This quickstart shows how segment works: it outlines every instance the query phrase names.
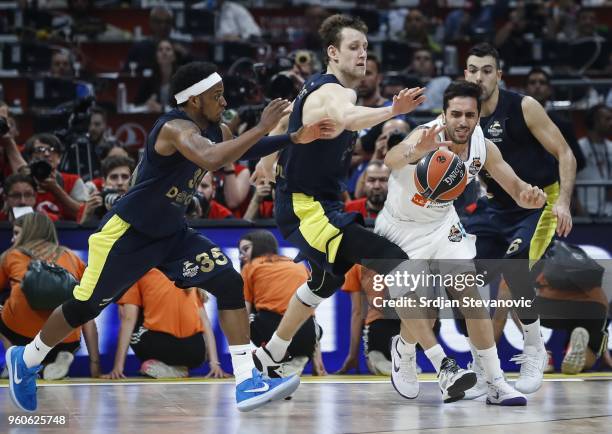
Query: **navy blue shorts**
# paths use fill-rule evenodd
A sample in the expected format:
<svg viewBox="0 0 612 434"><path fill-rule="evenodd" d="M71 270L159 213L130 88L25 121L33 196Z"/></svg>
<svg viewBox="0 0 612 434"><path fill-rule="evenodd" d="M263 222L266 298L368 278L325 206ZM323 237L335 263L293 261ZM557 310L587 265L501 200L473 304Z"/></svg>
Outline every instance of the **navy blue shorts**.
<svg viewBox="0 0 612 434"><path fill-rule="evenodd" d="M344 275L354 264L343 260L337 255L343 235L343 229L349 225L357 222L363 225L363 218L360 214L352 212L348 213L344 212L344 203L336 200L317 200L313 197L302 193L280 193L275 196L275 218L280 231L284 238L298 248L301 255L327 272L339 276Z"/></svg>
<svg viewBox="0 0 612 434"><path fill-rule="evenodd" d="M158 268L180 288L198 287L206 289L206 282L224 271L233 270L232 263L214 243L194 230L187 227L168 237L154 238L137 231L117 214L110 213L105 216L98 231L90 236L88 264L80 283L72 292L77 300L84 301L93 300L98 306L103 306L117 299L152 268Z"/></svg>

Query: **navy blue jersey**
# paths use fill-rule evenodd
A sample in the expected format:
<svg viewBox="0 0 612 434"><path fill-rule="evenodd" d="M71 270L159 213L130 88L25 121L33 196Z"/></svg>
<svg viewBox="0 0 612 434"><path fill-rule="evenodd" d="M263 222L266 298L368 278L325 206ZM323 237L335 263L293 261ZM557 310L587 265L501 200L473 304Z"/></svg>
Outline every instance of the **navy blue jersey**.
<svg viewBox="0 0 612 434"><path fill-rule="evenodd" d="M358 133L345 130L335 139L317 140L307 144L293 144L283 149L280 153L276 179L277 187L282 193L302 193L323 200L340 200L341 193L346 189L343 183L348 176L353 148ZM340 84L336 77L330 74L315 74L307 80L294 102L293 109L289 119L288 132L292 133L296 131L303 125L302 120L303 107L307 97L323 85L329 83Z"/></svg>
<svg viewBox="0 0 612 434"><path fill-rule="evenodd" d="M153 237L162 237L170 235L186 226L185 215L186 208L206 171L187 159L178 151L169 156L163 156L157 153L154 148L159 132L165 123L177 119L192 121L181 109L175 109L159 117L148 136L144 154L133 175L133 185L126 194L117 202L112 211L129 223L137 230ZM207 129L201 131L202 136L209 138L212 142L222 142L222 132L219 124L214 124Z"/></svg>
<svg viewBox="0 0 612 434"><path fill-rule="evenodd" d="M504 159L514 170L520 179L528 183L543 188L558 181L558 168L556 160L531 133L524 119L521 103L524 96L518 93L500 89L498 103L494 113L486 117L481 117L480 124L486 138L490 140L499 148ZM493 194L490 204L502 208L517 208L518 206L506 191L485 172L485 179L488 193Z"/></svg>

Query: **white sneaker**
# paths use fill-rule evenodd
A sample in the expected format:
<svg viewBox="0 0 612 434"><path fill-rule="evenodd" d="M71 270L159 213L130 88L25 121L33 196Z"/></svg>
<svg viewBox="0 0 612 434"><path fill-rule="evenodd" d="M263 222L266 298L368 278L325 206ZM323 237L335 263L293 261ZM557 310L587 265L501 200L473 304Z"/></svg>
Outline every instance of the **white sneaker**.
<svg viewBox="0 0 612 434"><path fill-rule="evenodd" d="M586 360L586 354L589 338L589 334L587 330L581 327L577 327L572 331L569 345L567 352L562 362L561 368L562 374L578 374L583 370Z"/></svg>
<svg viewBox="0 0 612 434"><path fill-rule="evenodd" d="M540 349L531 345L526 345L522 354L518 354L511 358L511 361L521 365L519 377L515 384L516 390L526 394L533 393L539 389L542 383L544 370L548 361L548 355L543 345Z"/></svg>
<svg viewBox="0 0 612 434"><path fill-rule="evenodd" d="M273 359L271 355L265 347L264 345L259 347L252 353L255 367L266 376L270 378L280 378L289 376L285 372L285 361L278 362Z"/></svg>
<svg viewBox="0 0 612 434"><path fill-rule="evenodd" d="M525 396L510 386L502 376L492 383L487 383L488 390L487 391L487 397L486 402L491 405L510 406L524 406L527 404L527 400Z"/></svg>
<svg viewBox="0 0 612 434"><path fill-rule="evenodd" d="M461 399L465 396L465 391L473 387L477 381L476 374L470 370L460 368L454 359L447 357L445 357L442 362L440 372L438 375L440 389L442 393L444 402L449 403L457 401Z"/></svg>
<svg viewBox="0 0 612 434"><path fill-rule="evenodd" d="M286 377L293 375L300 376L309 359L305 356L297 356L292 358L288 361L283 364L283 376Z"/></svg>
<svg viewBox="0 0 612 434"><path fill-rule="evenodd" d="M74 359L74 355L67 351L60 351L57 355L55 361L46 365L43 371L43 380L59 380L65 378Z"/></svg>
<svg viewBox="0 0 612 434"><path fill-rule="evenodd" d="M463 399L470 400L475 399L487 393L488 387L484 369L480 363L472 361L468 364L467 368L475 373L477 380L475 385L471 388L465 391L465 395Z"/></svg>
<svg viewBox="0 0 612 434"><path fill-rule="evenodd" d="M400 353L398 347L400 336L398 335L392 338L391 343L392 368L391 375L391 382L396 391L402 396L409 399L413 399L417 397L419 392L419 385L417 372L416 353Z"/></svg>
<svg viewBox="0 0 612 434"><path fill-rule="evenodd" d="M189 375L187 367L181 366L174 366L168 365L160 361L153 359L149 359L142 363L140 371L142 373L153 378L159 379L160 378L185 378Z"/></svg>

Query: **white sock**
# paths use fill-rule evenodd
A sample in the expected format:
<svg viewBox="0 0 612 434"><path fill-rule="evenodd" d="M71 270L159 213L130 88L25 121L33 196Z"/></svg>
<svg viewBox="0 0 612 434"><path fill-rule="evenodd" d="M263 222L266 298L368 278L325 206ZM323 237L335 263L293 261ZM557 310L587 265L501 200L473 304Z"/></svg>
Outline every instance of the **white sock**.
<svg viewBox="0 0 612 434"><path fill-rule="evenodd" d="M541 336L540 327L540 322L539 317L536 321L530 324L523 324L521 323L523 331L524 339L524 344L539 347L537 348L544 347L544 344Z"/></svg>
<svg viewBox="0 0 612 434"><path fill-rule="evenodd" d="M236 384L238 384L252 377L252 369L255 368L252 356L250 344L245 344L241 345L230 345L229 347Z"/></svg>
<svg viewBox="0 0 612 434"><path fill-rule="evenodd" d="M291 342L291 340L284 340L279 337L276 332L272 336L270 340L265 346L275 362L281 362L286 355L287 349Z"/></svg>
<svg viewBox="0 0 612 434"><path fill-rule="evenodd" d="M434 367L438 375L440 371L441 364L446 355L442 347L438 343L424 352Z"/></svg>
<svg viewBox="0 0 612 434"><path fill-rule="evenodd" d="M35 337L30 343L26 345L24 350L23 357L25 363L28 368L39 365L41 364L43 360L53 347L50 347L43 343L40 337L40 332Z"/></svg>
<svg viewBox="0 0 612 434"><path fill-rule="evenodd" d="M487 380L492 383L499 378L503 378L503 371L501 370L499 357L498 356L496 345L490 347L492 348L481 350L477 350L477 355L484 370Z"/></svg>
<svg viewBox="0 0 612 434"><path fill-rule="evenodd" d="M399 343L398 348L401 354L412 354L416 353L416 343L411 343L407 341L400 335Z"/></svg>

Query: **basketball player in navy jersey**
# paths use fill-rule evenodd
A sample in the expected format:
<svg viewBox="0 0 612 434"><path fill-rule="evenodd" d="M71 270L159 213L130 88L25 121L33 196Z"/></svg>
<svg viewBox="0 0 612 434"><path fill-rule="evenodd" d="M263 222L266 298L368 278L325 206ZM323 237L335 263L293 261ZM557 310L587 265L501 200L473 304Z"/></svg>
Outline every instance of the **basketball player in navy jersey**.
<svg viewBox="0 0 612 434"><path fill-rule="evenodd" d="M476 261L482 266L486 263L489 279L501 271L515 299L535 299L535 277L530 272L530 264L540 259L550 243L554 235L567 236L572 229L572 219L569 209L576 171L576 163L573 153L557 127L550 119L541 105L534 98L499 88L502 73L497 49L486 43L475 45L469 52L465 74L466 80L479 84L483 93L483 99L480 125L486 137L498 147L503 157L521 179L544 190L547 194L547 205L541 210L522 210L496 181L485 174L483 178L490 198L481 198L473 215L464 220L466 231L477 236L477 259L512 259L512 261L499 261L500 269L494 270L490 261ZM524 340L524 352L512 359L522 365L516 387L522 393L532 393L540 388L547 359L547 354L540 333L540 322L536 312L528 308L516 308L517 313L521 321Z"/></svg>
<svg viewBox="0 0 612 434"><path fill-rule="evenodd" d="M278 160L276 179L275 218L283 237L299 248L301 255L309 261L312 272L312 278L297 289L279 326L265 347L258 348L254 354L256 366L269 376L281 374L283 359L292 338L303 323L321 302L332 295L343 284L345 273L356 263L361 263L384 275L408 257L397 245L364 228L361 214L345 212L341 195L344 189L343 181L347 176L357 132L413 110L424 101L422 88L405 89L395 96L391 106L378 108L356 106L356 88L365 75L367 55L366 25L358 18L342 15L333 15L322 22L319 32L325 47L327 67L326 73L314 75L307 80L293 104L293 110L288 120L288 132L296 131L303 125L328 117L334 120L338 126L333 139L324 139L316 141L306 147L290 146L281 151ZM269 176L274 157L269 157L260 163L253 177ZM387 259L366 264L364 259Z"/></svg>
<svg viewBox="0 0 612 434"><path fill-rule="evenodd" d="M249 343L249 323L244 301L242 280L220 248L196 231L187 227L185 216L186 208L206 171L213 171L240 158L259 158L292 143L303 143L333 135L333 123L325 119L284 136L264 137L286 113L289 101L273 100L264 110L259 124L234 140L226 126L219 122L226 105L222 80L212 63L196 62L180 67L169 83L178 107L159 117L148 137L144 154L134 175L132 187L103 219L97 232L89 238L89 262L81 281L74 289L72 298L54 311L40 333L26 347L10 347L5 358L9 369L11 398L19 408L26 411L36 411L36 377L41 362L49 351L75 328L96 317L108 304L117 299L135 282L153 267L159 268L180 288L197 287L205 288L216 296L220 322L228 340L236 382L236 399L239 411L249 411L270 401L285 398L299 385L299 378L272 379L264 378L254 366Z"/></svg>

